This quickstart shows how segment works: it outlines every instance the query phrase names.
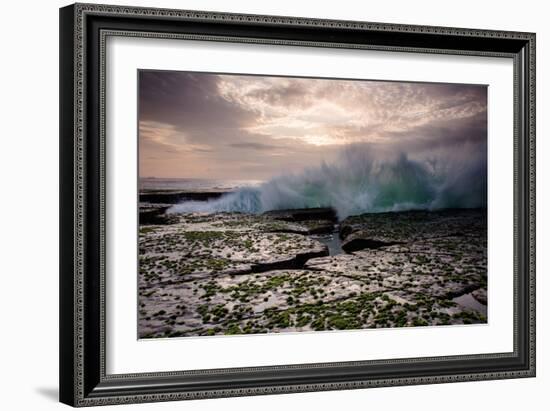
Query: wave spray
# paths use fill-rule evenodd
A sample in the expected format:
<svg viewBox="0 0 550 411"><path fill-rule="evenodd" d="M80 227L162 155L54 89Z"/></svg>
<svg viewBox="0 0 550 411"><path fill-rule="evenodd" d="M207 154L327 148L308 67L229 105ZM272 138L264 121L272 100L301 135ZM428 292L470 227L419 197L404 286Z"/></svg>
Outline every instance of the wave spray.
<svg viewBox="0 0 550 411"><path fill-rule="evenodd" d="M260 213L271 210L328 207L335 209L339 218L370 212L398 211L423 209L430 210L448 208L478 208L487 206L487 154L485 145L465 145L444 150L433 150L421 154L409 155L395 150L378 148L372 145L351 145L341 152L335 162L329 164L324 162L316 167L306 168L298 173L282 174L254 188L243 188L206 202L188 201L175 205L168 210L172 213L199 212L233 212Z"/></svg>

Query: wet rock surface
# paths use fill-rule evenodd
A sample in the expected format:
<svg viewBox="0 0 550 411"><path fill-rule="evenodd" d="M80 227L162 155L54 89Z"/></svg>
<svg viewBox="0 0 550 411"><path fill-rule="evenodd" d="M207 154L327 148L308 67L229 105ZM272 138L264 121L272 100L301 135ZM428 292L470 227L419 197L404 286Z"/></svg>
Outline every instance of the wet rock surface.
<svg viewBox="0 0 550 411"><path fill-rule="evenodd" d="M140 225L156 225L171 224L177 222L177 218L173 216L166 213L166 211L170 208L171 204L153 203L139 203L139 221Z"/></svg>
<svg viewBox="0 0 550 411"><path fill-rule="evenodd" d="M486 288L481 288L474 290L472 293L473 298L474 298L481 304L486 306L487 304L487 292Z"/></svg>
<svg viewBox="0 0 550 411"><path fill-rule="evenodd" d="M266 212L264 215L277 220L288 221L301 221L299 222L308 221L321 220L335 222L337 221L336 211L331 208L309 208L305 209L276 210Z"/></svg>
<svg viewBox="0 0 550 411"><path fill-rule="evenodd" d="M176 204L183 201L205 201L221 197L226 192L211 192L209 191L192 193L184 191L172 190L162 190L158 191L146 191L139 194L140 201L146 203L157 203Z"/></svg>
<svg viewBox="0 0 550 411"><path fill-rule="evenodd" d="M342 249L354 239L355 247L337 255L329 255L329 249L311 231L311 223L334 227L333 221L313 218L300 221L279 219L272 214L254 215L231 213L174 215L177 221L169 225L148 225L140 227L139 248L139 336L143 338L304 331L482 323L486 323L485 311L455 302L456 297L469 293L486 307L487 264L486 251L486 210L444 210L372 214L350 217L341 223L338 235L343 238Z"/></svg>

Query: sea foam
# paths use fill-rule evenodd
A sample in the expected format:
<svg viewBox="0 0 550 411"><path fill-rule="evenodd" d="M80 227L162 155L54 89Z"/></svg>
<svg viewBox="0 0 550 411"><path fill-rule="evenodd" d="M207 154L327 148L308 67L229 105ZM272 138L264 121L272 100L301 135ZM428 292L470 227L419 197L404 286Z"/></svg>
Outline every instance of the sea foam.
<svg viewBox="0 0 550 411"><path fill-rule="evenodd" d="M430 210L448 208L475 208L487 206L487 156L485 145L476 144L457 147L445 150L436 149L419 154L410 155L396 150L380 149L370 145L354 145L342 151L336 161L305 169L298 173L282 174L256 187L243 188L209 201L188 201L175 205L169 209L169 213L200 212L236 212L261 213L269 210L323 207L331 207L335 209L340 219L353 215L369 212L399 211L421 209Z"/></svg>

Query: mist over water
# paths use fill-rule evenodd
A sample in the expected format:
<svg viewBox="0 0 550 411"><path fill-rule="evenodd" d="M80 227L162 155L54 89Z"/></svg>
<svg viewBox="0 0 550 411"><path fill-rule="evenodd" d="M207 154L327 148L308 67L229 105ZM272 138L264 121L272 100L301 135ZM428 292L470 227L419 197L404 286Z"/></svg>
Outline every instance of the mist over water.
<svg viewBox="0 0 550 411"><path fill-rule="evenodd" d="M485 144L468 144L407 154L403 151L364 144L350 146L342 151L334 163L321 163L318 167L305 168L301 173L282 174L256 187L242 188L211 201L187 201L174 206L168 211L173 213L192 212L225 212L232 211L252 213L261 213L269 210L323 207L331 207L336 210L339 218L370 212L402 211L406 210L456 208L474 208L487 206L487 153Z"/></svg>

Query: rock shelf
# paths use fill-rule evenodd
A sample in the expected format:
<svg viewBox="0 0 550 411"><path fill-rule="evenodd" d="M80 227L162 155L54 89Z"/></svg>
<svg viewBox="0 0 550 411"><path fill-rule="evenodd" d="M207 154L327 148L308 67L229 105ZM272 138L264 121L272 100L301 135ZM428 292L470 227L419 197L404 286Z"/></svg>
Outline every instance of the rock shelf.
<svg viewBox="0 0 550 411"><path fill-rule="evenodd" d="M456 303L453 298L469 293L481 304L487 305L487 237L486 210L411 211L353 216L340 222L338 234L342 240L343 254L330 255L327 246L316 240L313 234L334 229L334 222L328 210L321 212L291 211L258 215L231 213L171 215L170 224L141 225L139 237L139 337L145 338L356 329L486 323L485 313Z"/></svg>

